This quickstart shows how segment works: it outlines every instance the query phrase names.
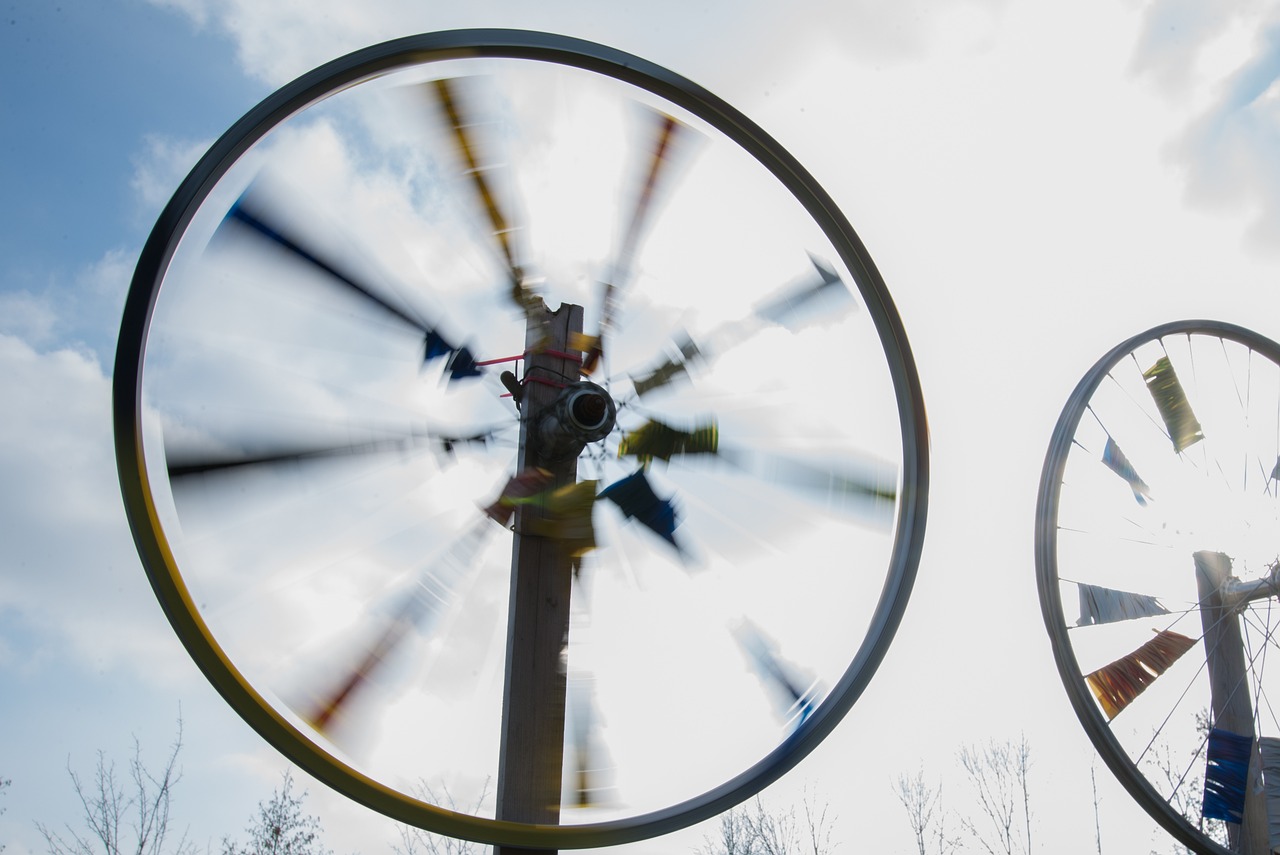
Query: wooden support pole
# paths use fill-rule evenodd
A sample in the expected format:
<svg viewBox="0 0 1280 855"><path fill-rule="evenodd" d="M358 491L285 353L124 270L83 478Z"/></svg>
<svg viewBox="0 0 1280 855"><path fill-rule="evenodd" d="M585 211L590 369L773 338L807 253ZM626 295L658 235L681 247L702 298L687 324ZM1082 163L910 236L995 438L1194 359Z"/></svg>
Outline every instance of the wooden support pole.
<svg viewBox="0 0 1280 855"><path fill-rule="evenodd" d="M500 755L497 785L497 819L551 825L559 823L564 741L566 681L564 655L569 627L572 572L570 557L560 541L527 532L531 524L544 510L532 505L518 507L515 517ZM579 380L580 363L534 351L540 343L543 349L567 354L570 334L582 332L583 308L565 304L558 311L530 319L526 335L525 382L522 389L519 469L536 466L552 471L554 487L573 483L578 475L576 457L558 461L544 460L535 426L540 413L554 402L562 387ZM498 845L494 855L537 852L554 855L554 850L530 850Z"/></svg>
<svg viewBox="0 0 1280 855"><path fill-rule="evenodd" d="M1231 578L1232 559L1222 553L1201 551L1194 554L1211 697L1214 726L1250 739L1253 744L1246 781L1243 821L1239 826L1227 822L1229 841L1233 850L1247 855L1270 855L1265 795L1256 785L1261 767L1260 753L1256 738L1243 643L1238 615L1224 592Z"/></svg>

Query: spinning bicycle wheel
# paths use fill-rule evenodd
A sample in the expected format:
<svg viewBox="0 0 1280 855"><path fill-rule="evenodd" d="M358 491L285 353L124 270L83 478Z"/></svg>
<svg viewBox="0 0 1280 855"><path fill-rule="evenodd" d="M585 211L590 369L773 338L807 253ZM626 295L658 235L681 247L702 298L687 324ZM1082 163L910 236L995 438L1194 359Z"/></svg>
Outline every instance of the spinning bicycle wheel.
<svg viewBox="0 0 1280 855"><path fill-rule="evenodd" d="M1046 460L1039 494L1036 558L1042 608L1061 675L1078 716L1107 764L1137 801L1177 839L1199 852L1269 852L1268 813L1276 811L1271 794L1279 785L1280 727L1271 698L1279 678L1269 668L1280 610L1280 398L1280 345L1247 329L1211 321L1185 321L1158 326L1115 347L1080 382L1059 419Z"/></svg>
<svg viewBox="0 0 1280 855"><path fill-rule="evenodd" d="M117 453L126 507L152 585L179 637L227 702L272 745L330 786L394 818L451 836L513 846L571 848L615 844L667 832L712 816L774 781L824 739L864 689L890 642L911 589L924 530L928 441L915 366L887 290L854 232L813 178L748 118L692 83L636 57L578 40L538 33L486 30L421 35L366 49L317 69L266 99L218 141L176 192L144 248L127 302L114 377Z"/></svg>

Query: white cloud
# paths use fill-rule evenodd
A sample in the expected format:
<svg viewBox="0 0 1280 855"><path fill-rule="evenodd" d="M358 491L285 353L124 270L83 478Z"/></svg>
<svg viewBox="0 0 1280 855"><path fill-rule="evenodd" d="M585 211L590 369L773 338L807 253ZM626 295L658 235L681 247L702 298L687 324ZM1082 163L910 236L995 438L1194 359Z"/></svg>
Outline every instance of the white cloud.
<svg viewBox="0 0 1280 855"><path fill-rule="evenodd" d="M29 341L43 344L48 342L53 334L56 319L56 315L48 301L27 291L0 292L0 331L20 336Z"/></svg>
<svg viewBox="0 0 1280 855"><path fill-rule="evenodd" d="M38 291L24 290L0 291L0 332L14 336L35 347L45 348L72 343L77 347L95 352L100 360L109 360L118 322L133 271L134 257L131 252L118 248L107 251L99 258L73 271L67 277L52 277L46 287Z"/></svg>
<svg viewBox="0 0 1280 855"><path fill-rule="evenodd" d="M1132 62L1135 72L1151 77L1159 90L1170 96L1184 93L1193 88L1206 76L1212 77L1223 63L1238 64L1241 56L1236 49L1224 55L1218 48L1224 44L1238 49L1240 37L1254 31L1260 10L1267 7L1265 0L1231 0L1210 4L1189 0L1153 0L1146 7Z"/></svg>
<svg viewBox="0 0 1280 855"><path fill-rule="evenodd" d="M122 300L133 272L134 259L131 253L119 248L108 251L99 259L81 271L77 279L77 284L85 287L98 294L117 296Z"/></svg>
<svg viewBox="0 0 1280 855"><path fill-rule="evenodd" d="M1186 131L1173 150L1187 171L1187 191L1192 203L1246 212L1250 220L1248 238L1253 247L1274 253L1280 245L1280 169L1275 156L1280 140L1280 19L1261 32L1255 43L1252 57L1222 85L1217 102Z"/></svg>
<svg viewBox="0 0 1280 855"><path fill-rule="evenodd" d="M7 417L0 422L0 525L3 571L0 575L0 607L17 611L18 623L42 629L44 642L66 647L93 669L129 668L147 681L190 670L179 654L145 581L123 518L111 438L110 383L93 357L68 349L42 353L15 336L0 335L0 398L8 402Z"/></svg>
<svg viewBox="0 0 1280 855"><path fill-rule="evenodd" d="M142 219L148 222L153 221L181 181L209 147L210 140L179 140L152 134L145 137L143 151L134 157L134 172L130 183L142 208Z"/></svg>
<svg viewBox="0 0 1280 855"><path fill-rule="evenodd" d="M955 0L944 4L923 0L886 4L870 0L851 2L817 2L800 11L783 4L712 2L692 4L683 0L656 0L635 11L623 6L585 2L531 4L502 0L464 4L424 4L415 0L388 0L375 4L354 4L333 0L280 0L270 3L239 0L217 4L208 0L151 0L157 4L180 10L202 27L212 22L237 44L241 66L248 75L277 86L326 61L364 46L415 33L471 27L498 27L556 32L596 41L642 55L728 95L726 87L764 89L814 49L832 46L837 37L841 49L871 64L918 56L940 39L982 41L1008 0Z"/></svg>
<svg viewBox="0 0 1280 855"><path fill-rule="evenodd" d="M1197 207L1230 213L1249 222L1246 245L1265 253L1275 253L1280 245L1280 170L1273 157L1280 139L1280 3L1251 0L1210 6L1185 0L1159 0L1147 8L1142 32L1134 53L1133 68L1140 75L1149 77L1162 94L1193 118L1169 145L1168 156L1183 170L1187 199Z"/></svg>

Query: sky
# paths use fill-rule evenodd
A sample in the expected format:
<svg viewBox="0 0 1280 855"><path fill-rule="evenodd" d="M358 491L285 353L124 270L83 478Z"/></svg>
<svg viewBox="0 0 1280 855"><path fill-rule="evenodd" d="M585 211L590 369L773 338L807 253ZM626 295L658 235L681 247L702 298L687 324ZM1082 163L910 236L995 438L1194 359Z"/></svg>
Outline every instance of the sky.
<svg viewBox="0 0 1280 855"><path fill-rule="evenodd" d="M535 29L587 38L648 58L702 84L746 113L790 150L836 200L867 246L895 301L915 354L928 411L932 468L928 527L916 586L895 641L870 686L835 733L763 797L783 807L810 790L831 803L844 849L911 852L910 828L890 789L895 775L919 770L942 781L948 809L973 812L954 754L961 746L1025 734L1032 747L1036 834L1072 852L1094 844L1091 748L1058 680L1037 600L1033 563L1034 500L1050 432L1075 382L1114 343L1164 321L1200 317L1238 323L1274 338L1280 253L1280 171L1274 153L1280 128L1280 8L1273 3L1097 2L1051 9L1025 2L792 3L511 4L203 2L8 3L0 38L3 223L0 233L0 378L10 403L0 424L0 668L2 672L0 775L14 781L0 800L0 838L12 853L44 851L35 823L74 821L77 805L65 770L90 771L98 749L124 763L136 735L147 758L158 762L183 718L183 776L176 811L201 843L239 832L287 766L204 682L162 616L136 556L119 497L110 432L110 376L120 312L138 252L164 202L208 145L260 99L308 69L360 47L411 33L482 25ZM396 834L391 823L308 780L308 806L322 817L335 852L387 852ZM1097 764L1101 838L1106 851L1167 850L1170 842ZM622 852L690 851L713 829L714 821Z"/></svg>

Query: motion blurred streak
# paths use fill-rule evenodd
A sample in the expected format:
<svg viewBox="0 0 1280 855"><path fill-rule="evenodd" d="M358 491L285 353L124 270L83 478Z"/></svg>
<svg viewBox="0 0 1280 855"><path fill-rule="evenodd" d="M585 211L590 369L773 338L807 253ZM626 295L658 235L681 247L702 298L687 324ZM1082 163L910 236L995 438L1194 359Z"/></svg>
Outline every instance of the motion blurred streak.
<svg viewBox="0 0 1280 855"><path fill-rule="evenodd" d="M796 333L816 322L829 322L837 319L857 306L852 294L828 262L808 252L812 269L789 286L783 285L776 294L756 304L748 314L739 319L725 323L703 336L699 343L703 350L710 354L719 354L742 343L766 327L775 325Z"/></svg>
<svg viewBox="0 0 1280 855"><path fill-rule="evenodd" d="M600 715L595 695L595 677L589 673L570 673L567 682L567 702L569 709L568 747L567 751L571 790L569 804L576 808L596 808L616 803L615 768L609 758L607 749L600 735Z"/></svg>
<svg viewBox="0 0 1280 855"><path fill-rule="evenodd" d="M245 191L232 207L218 228L225 238L227 226L235 224L287 251L292 257L302 260L331 279L345 286L385 313L424 334L423 362L439 357L447 358L451 379L480 376L484 373L476 364L475 358L465 346L454 345L425 319L395 305L380 295L358 275L343 269L341 264L285 226L281 218L268 210L269 205L262 197L265 193L255 184Z"/></svg>
<svg viewBox="0 0 1280 855"><path fill-rule="evenodd" d="M718 451L717 458L763 481L789 489L835 512L851 512L878 526L889 526L897 499L898 473L896 467L883 462L843 460L836 455L820 465L783 454L753 449L722 447Z"/></svg>
<svg viewBox="0 0 1280 855"><path fill-rule="evenodd" d="M1131 653L1085 676L1085 680L1094 694L1109 720L1113 719L1179 658L1195 645L1195 640L1169 630L1162 630L1154 638Z"/></svg>
<svg viewBox="0 0 1280 855"><path fill-rule="evenodd" d="M764 321L793 330L804 323L803 314L820 298L833 294L847 308L856 305L848 288L836 287L843 285L843 281L830 264L811 253L807 253L818 279L804 282L796 288L757 304L752 314Z"/></svg>
<svg viewBox="0 0 1280 855"><path fill-rule="evenodd" d="M676 343L678 353L669 357L662 363L652 369L642 377L632 377L635 393L642 397L655 390L666 386L678 378L688 374L688 363L700 354L700 348L687 336Z"/></svg>
<svg viewBox="0 0 1280 855"><path fill-rule="evenodd" d="M570 485L568 490L548 491L552 473L539 469L527 469L507 479L499 498L481 510L484 516L475 522L436 559L415 573L413 580L388 611L389 616L384 625L373 633L374 638L347 674L322 692L303 690L301 700L287 701L292 709L315 729L337 743L342 741L341 727L337 724L357 697L368 687L382 666L412 633L422 633L451 606L461 582L474 565L475 558L495 530L492 521L505 525L517 505L546 504L563 524L553 535L569 540L572 546L584 552L595 544L589 514L595 495L595 482ZM587 515L585 532L581 530L581 511L584 507Z"/></svg>
<svg viewBox="0 0 1280 855"><path fill-rule="evenodd" d="M597 482L593 480L584 480L535 495L526 504L541 507L543 514L526 516L522 533L545 537L559 541L568 555L575 560L596 547L595 533L592 518L592 512L597 496Z"/></svg>
<svg viewBox="0 0 1280 855"><path fill-rule="evenodd" d="M666 385L681 375L688 373L688 367L696 358L708 363L719 355L745 342L757 333L773 324L796 333L814 322L838 319L843 313L856 307L856 301L839 276L827 262L809 252L813 270L790 288L781 288L777 294L759 303L744 317L724 323L704 334L696 341L686 333L682 333L673 341L678 353L668 356L666 360L641 376L631 375L636 394L642 396Z"/></svg>
<svg viewBox="0 0 1280 855"><path fill-rule="evenodd" d="M767 640L757 627L748 619L742 618L731 627L731 632L745 655L763 682L773 693L775 698L782 698L777 710L784 720L790 723L793 729L800 727L812 713L819 699L817 684L802 678L798 669L783 658L773 643Z"/></svg>
<svg viewBox="0 0 1280 855"><path fill-rule="evenodd" d="M667 461L674 455L705 454L716 454L719 444L719 429L714 421L695 427L691 432L678 429L652 419L624 436L618 446L618 457L633 456L643 463L656 457Z"/></svg>
<svg viewBox="0 0 1280 855"><path fill-rule="evenodd" d="M281 449L235 455L166 447L166 464L171 480L178 481L200 475L226 472L247 471L256 467L271 467L302 463L314 463L343 457L407 452L425 445L450 454L460 445L485 444L496 435L491 430L470 435L422 433L365 442L329 446Z"/></svg>
<svg viewBox="0 0 1280 855"><path fill-rule="evenodd" d="M530 467L517 472L509 478L498 497L482 510L491 519L504 526L508 525L517 506L533 502L549 487L553 480L553 474L548 470L534 467Z"/></svg>
<svg viewBox="0 0 1280 855"><path fill-rule="evenodd" d="M487 161L487 152L483 151L476 129L480 127L472 100L475 95L467 90L476 85L471 78L440 78L423 85L429 96L439 107L450 130L450 137L469 183L487 219L510 278L510 296L514 303L530 315L543 307L542 299L525 282L525 272L517 256L512 235L518 230L501 209L488 177L497 171L497 166Z"/></svg>
<svg viewBox="0 0 1280 855"><path fill-rule="evenodd" d="M621 292L629 287L641 241L649 224L657 193L662 187L662 180L675 158L678 143L690 133L687 127L668 114L646 108L646 115L651 125L652 142L636 188L635 199L629 207L630 215L626 218L620 243L602 283L601 310L598 333L593 337L583 362L583 373L589 376L596 370L603 355L605 337L614 324Z"/></svg>
<svg viewBox="0 0 1280 855"><path fill-rule="evenodd" d="M1164 355L1149 369L1143 373L1143 377L1164 422L1176 452L1180 453L1188 447L1204 438L1201 427L1193 412L1184 390L1168 357Z"/></svg>
<svg viewBox="0 0 1280 855"><path fill-rule="evenodd" d="M674 506L670 500L660 498L653 489L642 467L635 472L610 485L600 492L599 497L613 501L627 518L633 518L674 546L679 549L675 536L675 530L678 525Z"/></svg>
<svg viewBox="0 0 1280 855"><path fill-rule="evenodd" d="M720 443L718 425L713 421L686 432L656 420L650 420L628 434L619 442L618 457L632 456L645 466L657 458L668 462L674 457L693 457L726 463L740 472L764 482L786 488L836 513L852 513L878 527L890 525L897 498L898 473L896 467L881 462L859 461L830 457L819 463L806 462L795 456L752 448L725 446Z"/></svg>
<svg viewBox="0 0 1280 855"><path fill-rule="evenodd" d="M488 519L480 519L468 529L439 557L419 570L405 591L399 594L382 628L374 631L374 640L364 651L356 656L357 662L345 676L330 683L328 690L317 692L304 691L302 698L288 703L300 717L318 731L336 742L341 738L339 720L346 714L360 694L368 687L386 661L412 633L426 631L430 622L438 618L450 607L460 582L474 565L474 559L494 530Z"/></svg>

